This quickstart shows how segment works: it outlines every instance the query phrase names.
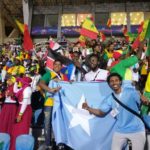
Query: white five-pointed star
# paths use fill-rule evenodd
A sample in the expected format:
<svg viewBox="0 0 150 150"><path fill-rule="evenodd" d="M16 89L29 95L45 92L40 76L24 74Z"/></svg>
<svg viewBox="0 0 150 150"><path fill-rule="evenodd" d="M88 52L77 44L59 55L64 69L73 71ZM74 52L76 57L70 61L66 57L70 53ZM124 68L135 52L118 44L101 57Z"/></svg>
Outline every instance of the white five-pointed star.
<svg viewBox="0 0 150 150"><path fill-rule="evenodd" d="M87 110L82 109L82 103L85 102L85 98L83 94L82 96L79 103L78 102L77 108L74 107L65 103L64 103L70 113L72 114L72 118L70 122L69 128L72 128L78 125L80 125L85 132L90 136L91 135L90 130L89 123L89 119L91 119L95 117L95 116L90 114Z"/></svg>

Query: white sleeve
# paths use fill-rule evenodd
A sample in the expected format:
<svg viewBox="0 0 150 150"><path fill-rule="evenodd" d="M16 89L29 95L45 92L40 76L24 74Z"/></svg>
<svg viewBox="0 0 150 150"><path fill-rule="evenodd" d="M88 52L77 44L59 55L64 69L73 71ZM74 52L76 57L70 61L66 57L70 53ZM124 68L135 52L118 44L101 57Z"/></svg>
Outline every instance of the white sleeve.
<svg viewBox="0 0 150 150"><path fill-rule="evenodd" d="M113 61L112 59L109 59L107 63L107 67L110 67Z"/></svg>
<svg viewBox="0 0 150 150"><path fill-rule="evenodd" d="M13 92L16 93L20 90L18 87L18 85L16 81L13 88Z"/></svg>
<svg viewBox="0 0 150 150"><path fill-rule="evenodd" d="M5 80L6 74L7 73L6 70L2 69L2 73L1 74L2 78L2 82L6 81Z"/></svg>
<svg viewBox="0 0 150 150"><path fill-rule="evenodd" d="M20 113L22 113L22 115L25 111L28 104L31 104L31 93L32 95L31 87L28 87L24 89L23 94L23 100L21 106Z"/></svg>

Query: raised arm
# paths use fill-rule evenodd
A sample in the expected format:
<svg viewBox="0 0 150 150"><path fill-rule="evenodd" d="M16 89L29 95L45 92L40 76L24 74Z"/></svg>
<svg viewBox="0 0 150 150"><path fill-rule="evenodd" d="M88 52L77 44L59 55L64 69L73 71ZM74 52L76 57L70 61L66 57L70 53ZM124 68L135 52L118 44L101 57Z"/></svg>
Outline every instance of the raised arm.
<svg viewBox="0 0 150 150"><path fill-rule="evenodd" d="M88 110L89 112L90 113L100 117L104 116L106 113L101 111L100 109L97 109L89 107L87 103L86 102L82 104L82 108Z"/></svg>
<svg viewBox="0 0 150 150"><path fill-rule="evenodd" d="M137 51L136 57L137 56L140 61L141 59L142 54L143 50L143 46L144 48L143 42L141 42Z"/></svg>

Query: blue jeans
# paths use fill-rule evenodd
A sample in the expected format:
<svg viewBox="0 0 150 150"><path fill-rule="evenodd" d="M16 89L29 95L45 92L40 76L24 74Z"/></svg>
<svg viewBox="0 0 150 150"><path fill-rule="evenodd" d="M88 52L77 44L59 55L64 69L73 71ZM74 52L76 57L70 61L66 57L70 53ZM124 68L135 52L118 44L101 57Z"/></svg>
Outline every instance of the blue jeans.
<svg viewBox="0 0 150 150"><path fill-rule="evenodd" d="M52 141L52 114L53 106L45 106L44 109L44 118L45 116L44 121L44 130L45 140L45 144L48 146L50 146Z"/></svg>

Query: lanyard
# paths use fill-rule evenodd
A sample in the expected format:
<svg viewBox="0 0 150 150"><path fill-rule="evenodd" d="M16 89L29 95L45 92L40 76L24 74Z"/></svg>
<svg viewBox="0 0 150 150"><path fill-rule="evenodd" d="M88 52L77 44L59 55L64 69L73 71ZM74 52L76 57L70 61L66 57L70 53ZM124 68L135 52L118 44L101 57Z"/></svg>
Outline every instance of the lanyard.
<svg viewBox="0 0 150 150"><path fill-rule="evenodd" d="M122 92L118 94L115 94L115 96L119 99L121 99L122 95ZM116 101L116 105L118 109L120 105L120 104Z"/></svg>

